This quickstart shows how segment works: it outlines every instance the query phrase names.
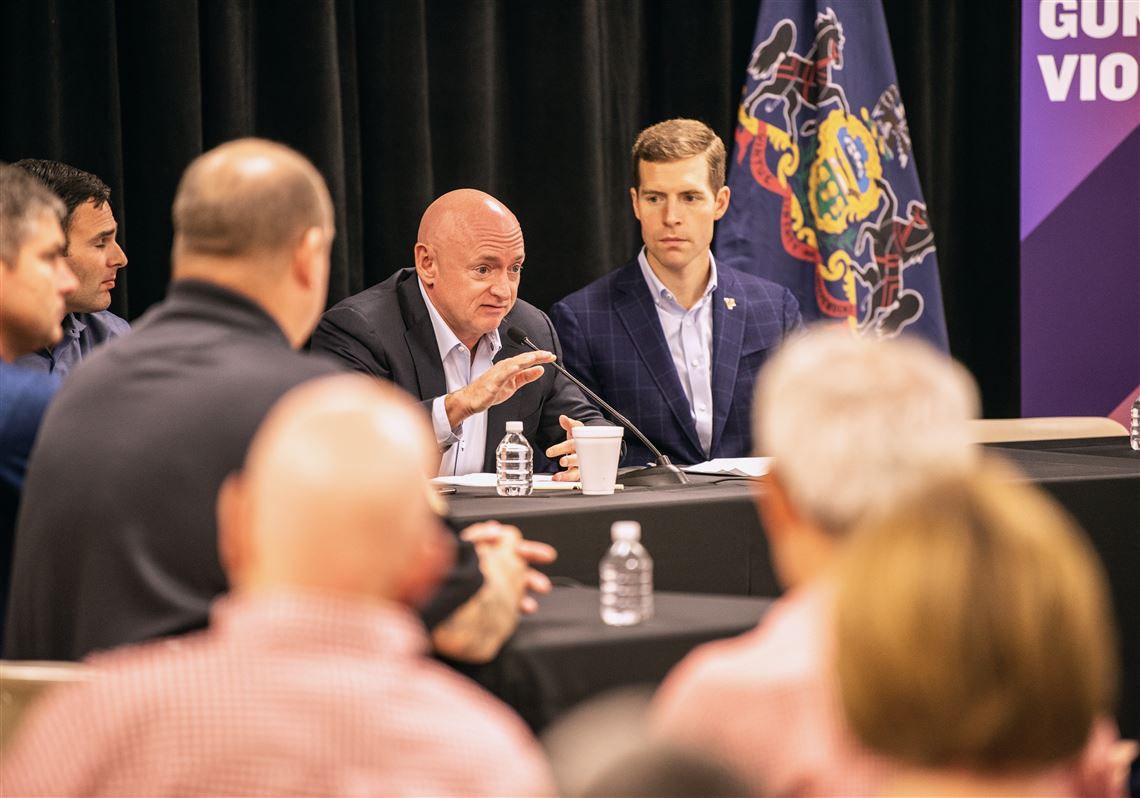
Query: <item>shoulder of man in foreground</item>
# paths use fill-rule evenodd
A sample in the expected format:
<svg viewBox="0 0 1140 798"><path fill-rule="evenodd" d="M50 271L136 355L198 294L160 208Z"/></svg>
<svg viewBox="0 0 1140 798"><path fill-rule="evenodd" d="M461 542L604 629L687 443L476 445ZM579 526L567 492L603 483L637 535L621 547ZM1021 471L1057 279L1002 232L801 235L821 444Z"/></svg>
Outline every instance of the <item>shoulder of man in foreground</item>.
<svg viewBox="0 0 1140 798"><path fill-rule="evenodd" d="M882 778L883 762L858 746L844 724L827 668L829 591L809 587L777 602L758 628L735 639L706 644L682 661L667 678L651 706L650 724L653 734L712 752L741 770L760 794L817 795L860 795L873 793Z"/></svg>
<svg viewBox="0 0 1140 798"><path fill-rule="evenodd" d="M88 659L89 680L58 688L38 705L5 755L5 792L32 795L97 794L117 784L128 789L145 789L151 778L168 785L180 783L186 774L154 771L166 755L194 757L185 745L211 730L201 725L223 721L227 726L217 728L220 743L248 734L248 746L235 748L234 755L255 785L260 767L242 759L257 749L256 724L288 710L290 703L304 697L283 692L298 676L284 673L274 686L275 658L270 652L239 652L218 642L209 630L178 638L123 647ZM358 717L359 723L339 724L347 747L342 753L346 770L357 755L390 732L405 744L402 773L391 757L375 756L375 768L362 766L348 778L364 788L433 793L451 788L456 795L552 795L550 772L532 734L509 708L447 667L418 655L359 661L353 666L329 660L328 680L295 683L296 689L314 691L308 704L317 719L345 712ZM340 756L329 760L326 752L314 752L312 762L281 763L284 768L305 769L318 785ZM240 699L251 694L278 696L285 703L258 707ZM213 784L230 784L234 762L221 762ZM322 698L355 694L356 701L321 707ZM131 756L148 757L145 766L132 765ZM249 691L246 679L262 682L260 690ZM197 714L181 704L189 702L201 710ZM267 740L266 756L276 750ZM423 711L422 723L415 716L416 708ZM393 702L382 696L390 688ZM299 725L312 722L298 716ZM446 726L437 724L446 715Z"/></svg>

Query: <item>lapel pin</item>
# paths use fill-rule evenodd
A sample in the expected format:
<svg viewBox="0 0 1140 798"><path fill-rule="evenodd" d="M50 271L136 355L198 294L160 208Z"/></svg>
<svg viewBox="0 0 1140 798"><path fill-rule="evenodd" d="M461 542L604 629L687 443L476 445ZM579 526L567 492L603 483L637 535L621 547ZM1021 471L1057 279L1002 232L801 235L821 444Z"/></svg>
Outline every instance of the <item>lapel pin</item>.
<svg viewBox="0 0 1140 798"><path fill-rule="evenodd" d="M724 304L728 310L733 310L736 306L736 299L729 297L724 297Z"/></svg>

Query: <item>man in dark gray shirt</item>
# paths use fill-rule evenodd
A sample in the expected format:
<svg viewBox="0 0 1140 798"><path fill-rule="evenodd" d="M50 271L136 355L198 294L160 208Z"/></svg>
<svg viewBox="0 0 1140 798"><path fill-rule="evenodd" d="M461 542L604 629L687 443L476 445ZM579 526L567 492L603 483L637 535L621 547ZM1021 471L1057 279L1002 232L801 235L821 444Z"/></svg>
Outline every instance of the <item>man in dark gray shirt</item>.
<svg viewBox="0 0 1140 798"><path fill-rule="evenodd" d="M334 363L294 351L309 337L325 304L334 227L331 200L321 176L307 160L282 145L250 138L225 144L195 160L182 178L174 204L173 279L167 298L141 318L134 332L101 348L64 383L44 422L28 474L17 532L5 654L16 659L77 659L93 651L205 627L211 602L228 588L216 544L215 501L220 486L241 464L254 431L275 401L297 384L340 370ZM470 566L426 612L437 649L455 658L489 658L514 627L527 587L549 587L526 568L528 561L553 555L519 543L517 529L483 529L476 545L460 544Z"/></svg>

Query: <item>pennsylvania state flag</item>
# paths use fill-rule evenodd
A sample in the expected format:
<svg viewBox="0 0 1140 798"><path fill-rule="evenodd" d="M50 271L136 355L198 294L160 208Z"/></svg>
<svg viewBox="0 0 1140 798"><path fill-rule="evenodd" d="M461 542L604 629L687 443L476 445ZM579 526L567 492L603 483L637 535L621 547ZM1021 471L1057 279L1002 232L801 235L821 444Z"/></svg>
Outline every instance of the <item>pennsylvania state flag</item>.
<svg viewBox="0 0 1140 798"><path fill-rule="evenodd" d="M880 0L762 0L738 118L728 180L732 192L730 208L719 224L715 247L717 261L786 285L797 296L804 319L841 320L862 334L891 338L903 331L918 333L945 351L947 343L934 241L912 157L910 139Z"/></svg>

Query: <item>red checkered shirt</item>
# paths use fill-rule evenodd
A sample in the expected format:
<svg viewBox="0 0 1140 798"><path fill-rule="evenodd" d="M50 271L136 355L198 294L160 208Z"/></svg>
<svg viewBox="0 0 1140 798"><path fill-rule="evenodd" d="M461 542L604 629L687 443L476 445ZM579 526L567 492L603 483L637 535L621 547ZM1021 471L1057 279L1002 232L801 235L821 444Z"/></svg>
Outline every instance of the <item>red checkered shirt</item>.
<svg viewBox="0 0 1140 798"><path fill-rule="evenodd" d="M775 604L758 628L735 639L706 644L687 657L672 671L653 701L650 718L654 733L719 756L748 779L759 794L794 796L864 796L882 794L897 771L885 760L861 746L847 726L834 679L828 664L831 660L830 609L833 593L825 582L790 593ZM1114 725L1106 720L1098 723L1079 762L1042 774L1041 795L1104 795L1110 792L1112 766L1108 755L1117 735Z"/></svg>
<svg viewBox="0 0 1140 798"><path fill-rule="evenodd" d="M60 689L43 700L4 756L2 790L5 795L521 795L552 794L551 777L540 750L524 724L503 704L466 679L425 658L426 637L416 618L402 607L313 594L292 593L269 596L232 596L215 603L210 630L186 637L122 649L90 659L98 674L92 681Z"/></svg>

